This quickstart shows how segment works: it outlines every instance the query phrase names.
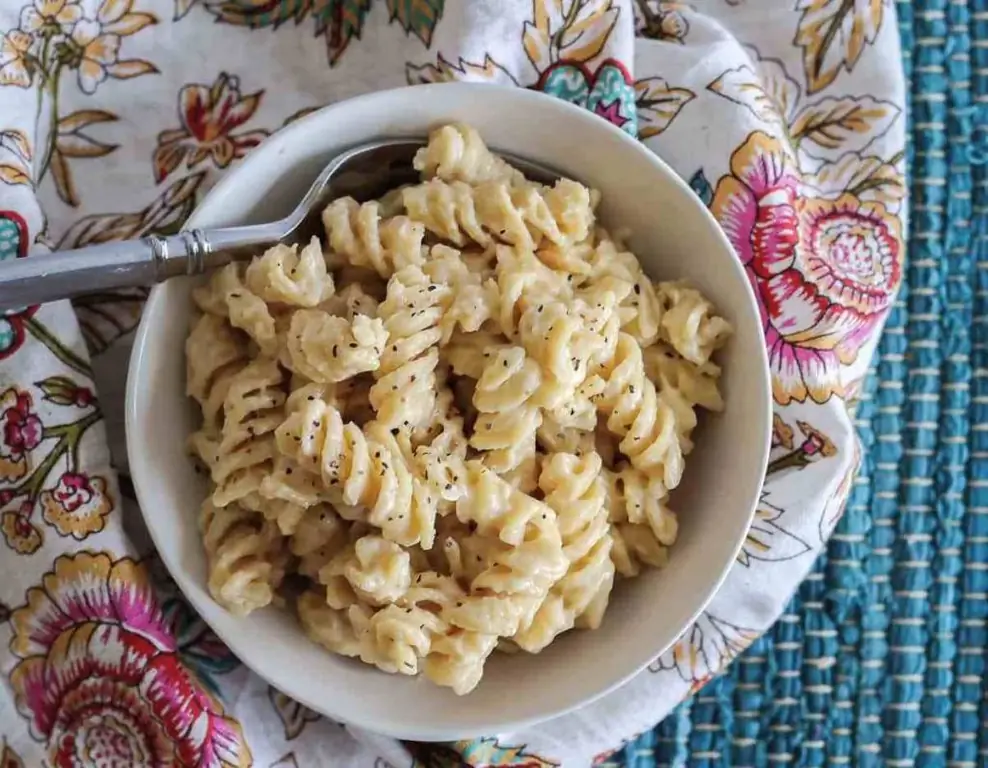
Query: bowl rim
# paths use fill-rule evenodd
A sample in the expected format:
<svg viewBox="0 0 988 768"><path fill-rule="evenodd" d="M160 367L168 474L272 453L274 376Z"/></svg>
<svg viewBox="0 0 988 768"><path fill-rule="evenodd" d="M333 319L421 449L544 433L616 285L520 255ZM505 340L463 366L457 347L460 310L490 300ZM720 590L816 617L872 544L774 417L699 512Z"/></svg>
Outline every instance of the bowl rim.
<svg viewBox="0 0 988 768"><path fill-rule="evenodd" d="M426 735L416 728L407 728L390 718L375 715L352 720L346 711L330 712L326 706L295 690L293 685L280 674L279 665L256 659L250 643L236 634L221 631L208 620L209 613L222 608L191 596L185 585L193 582L173 556L162 546L154 526L148 523L153 507L140 479L152 470L149 457L142 457L142 445L135 438L140 372L145 366L149 339L155 331L149 320L163 295L164 284L153 286L135 336L127 373L125 415L127 457L141 514L157 553L187 601L208 626L251 672L312 710L339 722L401 739L428 741L451 741L519 730L569 714L598 700L629 682L653 660L666 653L695 622L720 590L736 560L756 512L762 486L750 499L745 523L719 572L697 604L682 631L648 658L581 698L537 715L515 718L508 713L482 732L434 724ZM524 88L483 83L450 82L398 87L364 94L329 104L276 131L216 183L199 202L182 229L186 231L203 226L200 220L210 217L250 174L260 157L275 154L311 124L327 121L361 103L379 100L386 103L397 94L413 90L427 100L436 92L457 90L480 98L496 89L517 100L520 106L535 103L538 110L556 110L564 119L581 121L596 130L619 135L673 188L692 202L713 232L745 292L750 318L760 318L757 300L742 265L720 224L688 185L656 152L609 122L570 102ZM766 417L761 426L762 440L753 439L749 449L757 452L763 478L770 454L773 401L767 351L763 343L758 345L757 374ZM367 141L387 137L383 135L365 137Z"/></svg>

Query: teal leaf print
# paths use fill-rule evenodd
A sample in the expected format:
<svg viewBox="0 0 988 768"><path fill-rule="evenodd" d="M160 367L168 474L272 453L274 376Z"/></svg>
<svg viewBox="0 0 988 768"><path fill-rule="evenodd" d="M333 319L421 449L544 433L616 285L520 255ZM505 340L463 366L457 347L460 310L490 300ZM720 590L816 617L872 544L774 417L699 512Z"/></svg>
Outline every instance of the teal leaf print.
<svg viewBox="0 0 988 768"><path fill-rule="evenodd" d="M693 191L698 196L705 206L709 206L713 198L713 190L702 169L698 169L689 180L688 184Z"/></svg>
<svg viewBox="0 0 988 768"><path fill-rule="evenodd" d="M328 55L331 66L336 64L347 48L351 40L360 38L365 20L371 4L371 0L313 0L317 11L317 20L316 33L326 37Z"/></svg>
<svg viewBox="0 0 988 768"><path fill-rule="evenodd" d="M387 0L391 21L397 21L406 33L414 34L426 47L430 47L434 31L443 13L445 0Z"/></svg>
<svg viewBox="0 0 988 768"><path fill-rule="evenodd" d="M335 65L347 48L351 40L360 38L365 20L372 0L206 0L204 8L220 22L252 29L266 28L277 29L290 20L300 25L308 15L315 19L315 36L325 38L330 66Z"/></svg>

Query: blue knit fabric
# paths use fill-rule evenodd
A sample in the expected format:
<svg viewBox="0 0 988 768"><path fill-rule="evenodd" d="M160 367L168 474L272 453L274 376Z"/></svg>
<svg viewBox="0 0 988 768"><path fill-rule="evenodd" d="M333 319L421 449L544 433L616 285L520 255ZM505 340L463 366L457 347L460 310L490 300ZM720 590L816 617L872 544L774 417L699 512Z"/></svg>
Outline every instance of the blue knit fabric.
<svg viewBox="0 0 988 768"><path fill-rule="evenodd" d="M844 516L827 549L776 625L728 670L660 724L616 753L605 765L638 768L657 766L948 766L958 768L988 766L988 687L985 675L988 656L988 1L921 0L897 3L903 46L903 63L910 86L908 163L911 193L907 282L889 320L855 417L865 458Z"/></svg>

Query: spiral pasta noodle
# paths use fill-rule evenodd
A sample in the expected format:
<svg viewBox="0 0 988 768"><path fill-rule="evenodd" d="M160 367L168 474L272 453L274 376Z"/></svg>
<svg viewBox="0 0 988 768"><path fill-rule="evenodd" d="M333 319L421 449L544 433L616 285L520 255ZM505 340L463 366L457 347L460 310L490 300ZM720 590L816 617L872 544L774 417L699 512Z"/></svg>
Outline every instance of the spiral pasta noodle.
<svg viewBox="0 0 988 768"><path fill-rule="evenodd" d="M522 347L505 347L495 351L484 367L475 389L473 403L479 412L470 441L471 446L485 452L486 464L500 473L513 469L535 453L537 431L542 419L541 409L533 399L541 388L543 379L538 363L528 357Z"/></svg>
<svg viewBox="0 0 988 768"><path fill-rule="evenodd" d="M462 123L456 123L440 127L431 133L428 144L416 153L412 166L428 179L436 177L445 181L459 181L474 185L489 181L506 181L516 184L524 184L525 180L522 174L489 150L476 130Z"/></svg>
<svg viewBox="0 0 988 768"><path fill-rule="evenodd" d="M389 429L399 426L417 430L433 415L437 385L435 371L439 358L437 345L442 335L439 326L451 298L450 288L432 282L419 267L408 267L396 273L389 282L387 298L378 308L388 337L375 375L376 381L370 392L370 401L379 422Z"/></svg>
<svg viewBox="0 0 988 768"><path fill-rule="evenodd" d="M604 280L620 281L631 286L632 290L622 296L620 303L621 329L632 336L645 348L659 339L663 308L654 284L645 274L637 258L626 250L607 233L602 230L599 234L599 242L590 257L592 281L599 283Z"/></svg>
<svg viewBox="0 0 988 768"><path fill-rule="evenodd" d="M275 361L269 358L256 358L231 377L223 405L224 417L221 435L215 446L215 461L211 463L211 475L216 487L212 495L213 502L221 507L258 491L261 483L270 470L275 454L273 432L282 420L285 395L281 388L285 376Z"/></svg>
<svg viewBox="0 0 988 768"><path fill-rule="evenodd" d="M298 246L275 245L259 258L255 258L246 269L245 278L246 287L256 296L266 303L284 305L290 307L314 307L333 296L335 288L333 278L328 272L318 239L314 237L300 252Z"/></svg>
<svg viewBox="0 0 988 768"><path fill-rule="evenodd" d="M410 265L419 265L423 262L422 243L424 232L423 225L404 216L396 216L382 220L379 203L373 201L359 205L353 198L345 197L332 202L323 212L322 219L330 247L334 253L353 266L371 269L383 278L388 278L393 272Z"/></svg>
<svg viewBox="0 0 988 768"><path fill-rule="evenodd" d="M539 652L559 634L570 629L595 601L605 602L613 584L615 568L610 555L613 542L610 532L606 491L601 477L602 463L598 454L592 453L580 457L566 453L555 453L547 458L539 479L539 486L545 494L546 504L555 511L560 531L564 553L569 564L567 572L552 587L544 602L540 605L530 625L512 639L521 648L530 652ZM598 615L587 622L590 628L600 621Z"/></svg>
<svg viewBox="0 0 988 768"><path fill-rule="evenodd" d="M243 280L246 269L243 264L231 263L213 273L208 282L192 291L197 305L203 312L227 319L233 327L244 331L258 346L263 354L274 355L278 350L278 331L275 318L266 302L247 288Z"/></svg>
<svg viewBox="0 0 988 768"><path fill-rule="evenodd" d="M333 577L343 577L360 600L372 606L384 606L401 598L411 585L411 560L408 552L395 543L377 535L367 535L358 539L319 570L318 579L325 583Z"/></svg>
<svg viewBox="0 0 988 768"><path fill-rule="evenodd" d="M658 297L664 308L661 324L662 336L683 358L697 365L702 365L708 362L713 352L724 344L730 332L730 326L727 321L713 314L713 306L699 292L680 283L669 282L660 284Z"/></svg>
<svg viewBox="0 0 988 768"><path fill-rule="evenodd" d="M449 611L450 621L460 627L484 633L510 637L530 625L539 606L546 597L551 587L566 572L567 562L555 514L548 506L517 490L477 460L467 464L470 494L457 503L456 516L462 522L476 526L477 535L485 539L481 557L483 568L471 581L471 597Z"/></svg>
<svg viewBox="0 0 988 768"><path fill-rule="evenodd" d="M648 474L657 473L668 490L678 486L683 472L683 451L678 436L675 412L668 398L659 394L654 384L646 375L640 346L631 336L622 332L618 340L615 359L603 376L601 391L596 396L595 401L602 412L606 414L608 428L621 439L619 450L628 457L632 465Z"/></svg>
<svg viewBox="0 0 988 768"><path fill-rule="evenodd" d="M204 314L196 322L186 341L186 392L199 403L203 418L202 432L215 433L220 429L223 403L229 387L232 375L241 370L248 360L247 344L238 332L224 319L215 315Z"/></svg>
<svg viewBox="0 0 988 768"><path fill-rule="evenodd" d="M387 430L377 429L368 437L356 424L344 423L338 409L316 398L291 415L276 429L277 450L302 466L320 474L325 485L340 491L343 504L367 510L360 518L380 529L385 537L403 546L422 545L428 549L435 535L436 503L425 484L409 470L399 447Z"/></svg>
<svg viewBox="0 0 988 768"><path fill-rule="evenodd" d="M433 179L419 185L403 189L402 199L408 217L424 226L426 230L441 239L459 246L472 242L486 247L496 239L522 249L533 250L544 240L566 247L587 238L593 221L590 191L578 183L563 178L550 189L533 185L511 186L505 181L487 181L473 186L461 181L446 182L440 179Z"/></svg>
<svg viewBox="0 0 988 768"><path fill-rule="evenodd" d="M262 517L235 504L220 508L208 499L202 505L199 520L208 566L208 587L215 600L236 615L245 615L251 611L270 604L284 574L286 561L282 539L274 528Z"/></svg>
<svg viewBox="0 0 988 768"><path fill-rule="evenodd" d="M358 314L351 320L314 309L300 309L292 315L285 342L287 354L283 359L287 367L314 382L327 383L341 382L363 373L378 370L388 334L383 321Z"/></svg>

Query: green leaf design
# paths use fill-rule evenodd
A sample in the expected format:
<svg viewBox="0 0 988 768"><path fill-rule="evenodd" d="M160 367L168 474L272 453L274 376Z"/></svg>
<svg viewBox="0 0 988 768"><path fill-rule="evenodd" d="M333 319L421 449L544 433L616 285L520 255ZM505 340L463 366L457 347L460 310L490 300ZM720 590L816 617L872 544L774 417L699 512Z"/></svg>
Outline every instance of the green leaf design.
<svg viewBox="0 0 988 768"><path fill-rule="evenodd" d="M365 20L371 4L371 0L316 0L317 35L325 35L330 65L335 65L346 49L353 38L360 38Z"/></svg>
<svg viewBox="0 0 988 768"><path fill-rule="evenodd" d="M443 13L445 0L387 0L391 21L397 21L406 33L414 34L426 47L430 47L434 31Z"/></svg>
<svg viewBox="0 0 988 768"><path fill-rule="evenodd" d="M291 20L300 25L308 15L315 20L315 32L317 37L325 37L330 65L335 65L352 39L360 37L366 17L371 5L371 0L207 0L205 7L219 22L256 29L261 28L276 29Z"/></svg>
<svg viewBox="0 0 988 768"><path fill-rule="evenodd" d="M312 0L220 0L220 2L206 2L206 10L217 17L218 21L238 26L245 26L253 29L270 27L276 29L287 21L293 20L297 23L301 22L312 7Z"/></svg>
<svg viewBox="0 0 988 768"><path fill-rule="evenodd" d="M37 387L44 393L43 399L57 405L68 406L75 405L81 389L67 376L56 375L35 383Z"/></svg>

